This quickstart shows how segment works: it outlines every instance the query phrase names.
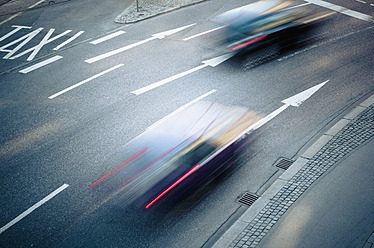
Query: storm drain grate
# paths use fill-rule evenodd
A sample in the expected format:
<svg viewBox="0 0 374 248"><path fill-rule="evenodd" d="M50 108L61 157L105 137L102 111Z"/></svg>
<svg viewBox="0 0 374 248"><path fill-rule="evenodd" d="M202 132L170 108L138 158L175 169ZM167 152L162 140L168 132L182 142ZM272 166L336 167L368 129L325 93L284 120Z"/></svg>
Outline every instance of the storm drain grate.
<svg viewBox="0 0 374 248"><path fill-rule="evenodd" d="M280 158L274 165L275 166L282 169L286 170L291 166L294 161L289 159L284 158Z"/></svg>
<svg viewBox="0 0 374 248"><path fill-rule="evenodd" d="M248 192L247 192L240 198L239 198L238 202L248 206L251 206L258 198L259 197Z"/></svg>

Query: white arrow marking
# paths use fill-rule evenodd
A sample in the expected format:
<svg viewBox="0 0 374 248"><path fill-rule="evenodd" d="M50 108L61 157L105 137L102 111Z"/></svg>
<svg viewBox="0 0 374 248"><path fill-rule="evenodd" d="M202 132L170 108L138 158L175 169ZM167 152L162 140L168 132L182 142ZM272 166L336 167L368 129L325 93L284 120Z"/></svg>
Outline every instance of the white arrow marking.
<svg viewBox="0 0 374 248"><path fill-rule="evenodd" d="M181 31L192 26L196 25L196 23L188 25L178 28L167 31L161 32L153 35L151 36L155 37L159 39L162 39L166 37Z"/></svg>
<svg viewBox="0 0 374 248"><path fill-rule="evenodd" d="M185 29L196 24L192 24L190 25L189 25L171 30L159 33L152 35L152 37L146 39L132 44L126 46L97 56L86 60L84 61L88 63L93 63L106 58L112 56L130 49L135 47L146 43L150 41L159 38L157 39L162 39L168 36Z"/></svg>
<svg viewBox="0 0 374 248"><path fill-rule="evenodd" d="M204 64L197 67L193 68L189 70L170 77L157 82L139 89L132 92L130 92L136 95L139 95L158 87L173 81L187 75L199 70L208 66L214 67L225 61L234 55L235 54L226 54L215 58L201 62Z"/></svg>
<svg viewBox="0 0 374 248"><path fill-rule="evenodd" d="M221 26L201 33L194 35L193 35L183 39L183 41L186 41L191 39L196 38L200 36L214 32L218 30L224 29L225 28L229 26Z"/></svg>
<svg viewBox="0 0 374 248"><path fill-rule="evenodd" d="M281 102L285 104L284 105L271 113L256 123L251 126L246 130L242 133L240 137L246 133L248 133L255 130L259 128L268 122L286 109L290 106L294 106L297 107L299 106L306 100L310 97L324 85L330 80L327 80L327 81L308 89L302 92L284 100Z"/></svg>

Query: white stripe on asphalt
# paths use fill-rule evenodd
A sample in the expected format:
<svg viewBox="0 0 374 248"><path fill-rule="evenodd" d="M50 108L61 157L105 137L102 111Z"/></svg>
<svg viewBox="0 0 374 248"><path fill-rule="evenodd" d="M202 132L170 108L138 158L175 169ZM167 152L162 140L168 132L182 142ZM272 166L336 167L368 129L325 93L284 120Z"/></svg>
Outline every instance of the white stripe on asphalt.
<svg viewBox="0 0 374 248"><path fill-rule="evenodd" d="M150 41L156 39L156 37L152 37L147 39L146 39L129 45L112 51L86 60L84 61L88 63L93 63L106 58L117 54L135 47Z"/></svg>
<svg viewBox="0 0 374 248"><path fill-rule="evenodd" d="M118 31L114 33L113 33L99 39L95 40L91 42L90 43L95 45L103 42L118 36L123 34L127 32L124 31Z"/></svg>
<svg viewBox="0 0 374 248"><path fill-rule="evenodd" d="M59 45L52 50L57 50L69 43L78 37L83 33L84 33L84 31L80 31L73 36L64 42Z"/></svg>
<svg viewBox="0 0 374 248"><path fill-rule="evenodd" d="M188 38L183 39L183 41L186 41L200 36L216 31L224 28L228 26L221 26L216 28L215 28L201 33L187 37Z"/></svg>
<svg viewBox="0 0 374 248"><path fill-rule="evenodd" d="M49 59L43 61L31 66L24 69L18 72L26 74L27 73L37 69L51 63L56 61L64 57L60 56L56 55L58 56L55 56Z"/></svg>
<svg viewBox="0 0 374 248"><path fill-rule="evenodd" d="M2 233L15 224L32 212L39 207L48 201L59 193L65 189L70 185L67 184L63 184L63 185L38 202L28 209L14 219L4 226L0 228L0 234Z"/></svg>
<svg viewBox="0 0 374 248"><path fill-rule="evenodd" d="M172 81L182 77L199 70L208 66L209 66L208 64L204 64L197 67L193 68L189 70L178 74L165 79L152 84L137 90L130 92L136 95L139 95L158 87L168 83Z"/></svg>
<svg viewBox="0 0 374 248"><path fill-rule="evenodd" d="M304 0L307 2L327 8L346 15L362 20L367 21L373 22L374 21L373 17L362 13L345 8L341 6L337 5L327 2L320 0Z"/></svg>
<svg viewBox="0 0 374 248"><path fill-rule="evenodd" d="M217 91L214 89L204 94L197 98L186 104L181 107L163 118L150 126L147 128L146 129L146 130L150 129L155 126L167 119L179 112L193 104L208 96Z"/></svg>
<svg viewBox="0 0 374 248"><path fill-rule="evenodd" d="M52 99L53 99L58 96L63 94L71 90L88 82L109 72L114 70L124 65L125 64L120 64L116 66L115 66L104 71L89 78L80 82L65 89L47 98Z"/></svg>

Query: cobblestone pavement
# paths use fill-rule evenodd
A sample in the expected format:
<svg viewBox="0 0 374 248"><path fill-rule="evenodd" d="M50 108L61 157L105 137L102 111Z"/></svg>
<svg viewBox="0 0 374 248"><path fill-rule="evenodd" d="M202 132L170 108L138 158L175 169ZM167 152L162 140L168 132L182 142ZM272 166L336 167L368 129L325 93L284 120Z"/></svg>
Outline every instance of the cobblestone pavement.
<svg viewBox="0 0 374 248"><path fill-rule="evenodd" d="M293 176L284 176L287 180L279 181L277 189L270 197L266 197L266 192L257 201L262 200L262 203L251 211L247 210L245 214L224 234L213 247L216 248L224 247L239 248L256 247L263 238L281 217L300 196L323 174L338 161L350 152L374 136L374 95L358 106L349 114L323 135L320 140L325 140L324 145L316 144L319 150L314 152L309 158L308 153L309 148L294 164L300 160L297 171L293 172ZM370 245L373 243L374 233L366 243Z"/></svg>
<svg viewBox="0 0 374 248"><path fill-rule="evenodd" d="M174 10L194 4L202 2L207 0L139 0L133 2L130 7L123 11L120 15L115 18L115 22L120 23L133 23L139 21L161 14Z"/></svg>

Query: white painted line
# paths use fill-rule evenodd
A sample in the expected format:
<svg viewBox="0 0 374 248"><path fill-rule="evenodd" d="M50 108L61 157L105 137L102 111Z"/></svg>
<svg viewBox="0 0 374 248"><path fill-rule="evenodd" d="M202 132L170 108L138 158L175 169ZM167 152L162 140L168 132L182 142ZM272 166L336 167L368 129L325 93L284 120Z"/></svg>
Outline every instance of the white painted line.
<svg viewBox="0 0 374 248"><path fill-rule="evenodd" d="M148 42L152 40L156 39L156 37L153 37L146 39L129 45L106 53L86 60L84 61L88 63L93 63L98 61L109 57L117 54L135 47Z"/></svg>
<svg viewBox="0 0 374 248"><path fill-rule="evenodd" d="M95 45L103 42L118 36L123 34L127 32L124 31L118 31L116 32L101 38L93 41L91 42L90 43L90 44L94 44Z"/></svg>
<svg viewBox="0 0 374 248"><path fill-rule="evenodd" d="M355 0L358 2L366 4L366 2L361 0Z"/></svg>
<svg viewBox="0 0 374 248"><path fill-rule="evenodd" d="M1 25L11 20L21 14L22 14L22 12L18 12L20 13L17 13L13 15L5 20L1 22L0 21L0 25Z"/></svg>
<svg viewBox="0 0 374 248"><path fill-rule="evenodd" d="M63 184L63 185L38 202L28 209L14 219L4 226L0 228L0 234L2 233L15 224L32 212L39 207L61 192L69 186L68 184Z"/></svg>
<svg viewBox="0 0 374 248"><path fill-rule="evenodd" d="M83 31L79 31L79 32L64 42L59 45L52 50L57 50L69 43L78 37L85 32Z"/></svg>
<svg viewBox="0 0 374 248"><path fill-rule="evenodd" d="M320 0L304 0L307 2L324 7L335 11L361 20L373 22L374 21L373 17L356 11L350 10L341 6L337 5L327 2Z"/></svg>
<svg viewBox="0 0 374 248"><path fill-rule="evenodd" d="M212 32L222 29L223 29L228 26L221 26L216 28L215 28L201 33L187 37L188 38L183 39L183 41L186 41L200 36L211 33Z"/></svg>
<svg viewBox="0 0 374 248"><path fill-rule="evenodd" d="M204 94L179 108L173 112L163 118L150 126L147 128L145 129L147 130L152 128L167 119L173 116L179 112L185 109L195 103L212 94L217 91L214 89Z"/></svg>
<svg viewBox="0 0 374 248"><path fill-rule="evenodd" d="M173 81L177 79L182 77L199 70L208 66L207 64L204 64L197 67L193 68L189 70L178 74L165 79L152 84L137 90L130 92L136 95L139 95L158 87Z"/></svg>
<svg viewBox="0 0 374 248"><path fill-rule="evenodd" d="M65 89L47 98L52 99L53 99L58 96L63 94L71 90L88 82L101 76L118 68L124 65L125 64L120 64L116 66L115 66L104 71L89 78L80 82Z"/></svg>
<svg viewBox="0 0 374 248"><path fill-rule="evenodd" d="M13 25L11 26L17 28L13 30L0 38L0 42L1 41L7 38L17 32L23 28L31 29L32 27L27 26L23 26Z"/></svg>
<svg viewBox="0 0 374 248"><path fill-rule="evenodd" d="M170 77L152 84L137 90L130 92L136 95L139 95L158 87L173 81L187 75L204 68L208 66L214 67L227 60L233 56L235 54L231 53L229 53L214 58L209 60L203 61L201 62L204 64L189 70Z"/></svg>
<svg viewBox="0 0 374 248"><path fill-rule="evenodd" d="M40 1L28 7L29 9L33 8L38 5L44 2L46 0L40 0Z"/></svg>
<svg viewBox="0 0 374 248"><path fill-rule="evenodd" d="M129 45L115 50L86 60L84 61L88 63L93 63L106 58L112 56L130 49L148 42L155 39L162 39L166 37L176 33L194 25L196 24L191 24L189 25L178 28L166 31L152 35L153 36L149 38Z"/></svg>
<svg viewBox="0 0 374 248"><path fill-rule="evenodd" d="M58 56L55 56L49 59L43 61L31 66L24 69L18 72L26 74L27 73L37 69L51 63L56 61L64 57L60 56L56 55Z"/></svg>

